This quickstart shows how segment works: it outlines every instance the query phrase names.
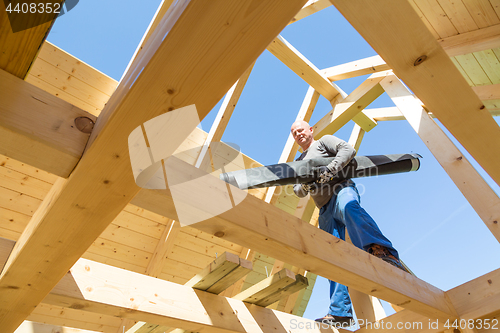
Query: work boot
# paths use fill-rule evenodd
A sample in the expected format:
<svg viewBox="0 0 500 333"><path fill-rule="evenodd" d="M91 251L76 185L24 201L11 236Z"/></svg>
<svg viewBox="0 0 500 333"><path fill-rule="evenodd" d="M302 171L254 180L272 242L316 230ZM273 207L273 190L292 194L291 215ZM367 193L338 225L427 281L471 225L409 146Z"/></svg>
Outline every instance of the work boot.
<svg viewBox="0 0 500 333"><path fill-rule="evenodd" d="M406 272L411 274L406 268L400 261L400 260L390 253L389 249L386 247L382 246L378 244L374 244L368 249L368 253L369 253L377 257Z"/></svg>
<svg viewBox="0 0 500 333"><path fill-rule="evenodd" d="M333 315L328 314L327 315L321 318L315 319L316 322L318 322L329 325L339 328L346 328L351 326L354 325L353 317L331 316Z"/></svg>

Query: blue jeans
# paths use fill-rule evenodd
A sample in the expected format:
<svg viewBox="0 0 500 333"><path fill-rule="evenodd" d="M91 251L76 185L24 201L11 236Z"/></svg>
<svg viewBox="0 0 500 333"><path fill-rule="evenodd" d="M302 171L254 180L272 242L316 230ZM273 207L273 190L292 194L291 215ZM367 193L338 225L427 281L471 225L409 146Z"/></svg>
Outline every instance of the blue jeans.
<svg viewBox="0 0 500 333"><path fill-rule="evenodd" d="M348 180L336 185L334 194L327 204L321 207L319 217L319 228L345 241L345 229L346 227L353 244L357 247L367 251L372 244L378 244L388 248L391 253L397 258L399 258L397 251L394 249L391 243L382 233L375 222L365 210L360 205L360 197L354 182L352 180ZM336 316L352 317L352 307L347 287L330 280L330 305L328 314Z"/></svg>

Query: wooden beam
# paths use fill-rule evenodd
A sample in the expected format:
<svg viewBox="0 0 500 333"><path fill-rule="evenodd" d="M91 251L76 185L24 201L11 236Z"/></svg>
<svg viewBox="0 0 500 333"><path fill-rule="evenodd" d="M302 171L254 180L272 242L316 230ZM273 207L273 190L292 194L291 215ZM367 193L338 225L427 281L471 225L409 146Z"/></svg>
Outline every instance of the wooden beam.
<svg viewBox="0 0 500 333"><path fill-rule="evenodd" d="M70 304L74 307L78 307L82 310L128 318L170 327L177 327L191 331L216 332L260 332L260 326L264 332L272 326L280 330L290 332L302 332L299 327L294 327L292 319L306 322L312 325L312 321L298 317L286 315L270 309L261 308L251 305L246 305L240 301L193 289L189 287L127 271L88 260L80 259L70 270L70 271L44 300L44 303L56 305ZM288 320L276 320L276 316L282 319L284 315ZM320 332L319 328L313 328L312 332ZM328 331L334 332L332 328Z"/></svg>
<svg viewBox="0 0 500 333"><path fill-rule="evenodd" d="M387 331L398 333L404 333L408 332L419 333L434 333L441 332L446 329L444 325L446 321L438 320L433 320L419 314L407 310L403 310L385 318L377 322L367 322L364 320L358 321L361 327L361 328L355 331L359 333L373 333Z"/></svg>
<svg viewBox="0 0 500 333"><path fill-rule="evenodd" d="M494 85L490 85L478 86L472 87L473 90L482 101L489 100L493 100L500 99L500 84L492 84Z"/></svg>
<svg viewBox="0 0 500 333"><path fill-rule="evenodd" d="M183 285L195 289L205 291L215 294L219 294L247 274L252 270L252 264L250 261L243 259L232 253L224 252L221 256L212 261L209 265L194 277ZM138 322L126 332L129 333L134 333L149 332L154 329L154 331L170 331L169 327L162 326L155 324L142 322Z"/></svg>
<svg viewBox="0 0 500 333"><path fill-rule="evenodd" d="M322 74L328 77L328 79L332 81L336 81L359 76L368 74L372 74L384 71L390 70L389 66L385 62L380 56L376 55L371 57L366 58L335 66L321 70Z"/></svg>
<svg viewBox="0 0 500 333"><path fill-rule="evenodd" d="M284 297L308 286L308 283L306 278L295 273L285 268L280 271L259 282L240 293L232 297L234 299L253 304L265 307L274 303Z"/></svg>
<svg viewBox="0 0 500 333"><path fill-rule="evenodd" d="M183 285L188 286L198 290L202 290L216 294L219 294L241 278L249 273L252 269L252 263L247 260L239 258L236 254L225 252L213 261L204 269L194 277Z"/></svg>
<svg viewBox="0 0 500 333"><path fill-rule="evenodd" d="M329 101L340 100L346 96L338 86L328 80L325 76L320 73L319 69L296 49L281 36L278 36L267 48L268 50L288 67Z"/></svg>
<svg viewBox="0 0 500 333"><path fill-rule="evenodd" d="M235 207L217 216L192 225L197 229L273 257L282 261L356 289L430 317L443 319L456 318L453 310L444 296L444 292L415 277L410 275L327 233L318 229L287 213L252 196L247 196ZM210 194L211 203L225 200L227 193L227 184L215 177L203 177L201 171L179 160L179 177L199 178L197 185L202 196ZM146 207L141 207L161 215L172 210L173 204L170 191L152 190L149 195L149 201L142 201ZM208 203L202 200L194 202L191 193L179 193L175 200L203 211ZM245 194L237 188L230 187L231 193L236 198Z"/></svg>
<svg viewBox="0 0 500 333"><path fill-rule="evenodd" d="M366 131L370 130L377 124L374 120L362 113L362 110L365 108L384 92L379 83L385 77L385 73L378 73L372 75L359 86L347 97L334 107L334 109L317 122L313 127L314 131L314 137L317 139L327 134L333 134L345 125L352 119Z"/></svg>
<svg viewBox="0 0 500 333"><path fill-rule="evenodd" d="M392 75L380 82L382 86L394 102L446 172L474 209L497 240L500 241L500 227L498 221L500 221L500 199L497 195L463 155L434 120L426 113L421 104L396 76Z"/></svg>
<svg viewBox="0 0 500 333"><path fill-rule="evenodd" d="M383 108L373 108L365 110L365 114L376 121L387 121L406 120L403 115L397 107L385 107ZM493 110L489 112L493 116L500 116L500 110ZM435 118L431 111L427 113L433 118Z"/></svg>
<svg viewBox="0 0 500 333"><path fill-rule="evenodd" d="M487 316L500 310L500 290L498 286L500 282L500 269L498 269L473 280L447 291L446 293L462 319L475 319Z"/></svg>
<svg viewBox="0 0 500 333"><path fill-rule="evenodd" d="M485 50L500 47L500 24L492 26L440 39L438 41L448 55L451 57ZM326 76L332 81L336 81L368 74L389 70L391 69L387 63L378 55L366 58L335 66L323 69L321 73Z"/></svg>
<svg viewBox="0 0 500 333"><path fill-rule="evenodd" d="M7 288L0 302L0 325L5 332L13 332L17 327L126 205L140 191L130 172L130 164L127 137L136 127L168 110L176 109L195 103L199 118L203 119L229 88L257 58L304 4L306 0L283 0L270 2L258 0L238 2L186 0L178 2L163 19L104 109L91 136L88 149L66 183L60 184L51 202L43 203L23 234L0 277L0 289ZM172 152L192 130L181 118L178 124L172 123L167 139ZM198 76L185 75L195 70ZM136 112L139 106L147 111ZM89 229L88 219L93 219Z"/></svg>
<svg viewBox="0 0 500 333"><path fill-rule="evenodd" d="M220 294L226 297L231 297L239 293L241 290L244 284L245 280L246 277L241 278L241 279L225 290ZM243 247L240 253L239 257L248 261L253 262L256 254L256 252L250 249Z"/></svg>
<svg viewBox="0 0 500 333"><path fill-rule="evenodd" d="M355 124L352 131L348 142L356 151L357 152L358 151L365 133L365 131L357 124Z"/></svg>
<svg viewBox="0 0 500 333"><path fill-rule="evenodd" d="M168 224L166 225L161 237L159 240L155 250L146 270L146 275L151 276L158 278L160 275L168 255L172 248L174 244L175 239L179 232L181 228L180 223L174 220L169 220Z"/></svg>
<svg viewBox="0 0 500 333"><path fill-rule="evenodd" d="M80 159L89 138L96 117L4 71L0 69L0 135L2 139L0 143L0 153L12 158L62 177L68 177ZM83 132L77 129L75 122L77 118L82 118L83 123L88 125Z"/></svg>
<svg viewBox="0 0 500 333"><path fill-rule="evenodd" d="M195 166L211 173L212 170L208 171L208 167L210 164L211 159L207 152L210 152L210 146L212 142L220 142L230 119L238 101L249 77L255 63L253 63L243 74L233 86L227 92L222 104L211 128L195 164Z"/></svg>
<svg viewBox="0 0 500 333"><path fill-rule="evenodd" d="M500 151L500 128L464 79L449 57L426 27L408 1L374 0L351 1L347 0L330 0L344 16L405 83L423 102L427 109L431 111L493 179L496 183L500 185L500 154L491 154L495 151Z"/></svg>
<svg viewBox="0 0 500 333"><path fill-rule="evenodd" d="M487 27L468 32L463 33L438 40L439 43L450 57L496 48L500 47L500 24Z"/></svg>
<svg viewBox="0 0 500 333"><path fill-rule="evenodd" d="M152 19L136 49L127 66L120 81L124 78L133 62L144 47L145 47L146 43L152 35L155 30L158 26L163 18L167 13L171 6L174 0L162 0L156 11Z"/></svg>
<svg viewBox="0 0 500 333"><path fill-rule="evenodd" d="M320 95L311 85L308 90L295 120L295 121L302 120L309 122L318 100ZM289 133L285 146L279 159L278 163L290 162L294 160L296 155L299 148L298 144L295 141L291 133ZM266 193L265 201L270 203L275 204L279 197L279 194L277 194L277 187L270 187Z"/></svg>
<svg viewBox="0 0 500 333"><path fill-rule="evenodd" d="M100 333L95 331L86 330L61 326L47 324L39 323L31 321L24 321L18 328L14 333Z"/></svg>
<svg viewBox="0 0 500 333"><path fill-rule="evenodd" d="M167 259L168 254L169 254L173 247L175 239L177 236L181 228L179 222L169 219L169 221L165 227L146 269L146 275L158 278ZM122 333L123 329L127 330L135 325L135 321L127 319L123 319L120 326L118 331L115 333Z"/></svg>
<svg viewBox="0 0 500 333"><path fill-rule="evenodd" d="M18 22L23 22L19 27L16 23L15 27L20 30L13 31L9 20L8 13L5 6L6 2L0 3L0 45L2 45L2 51L0 54L0 68L17 77L23 79L25 78L33 61L36 57L41 46L56 19L56 14L46 11L42 13L34 15L19 13L12 19ZM54 6L58 4L62 6L63 0L57 0L50 3Z"/></svg>
<svg viewBox="0 0 500 333"><path fill-rule="evenodd" d="M289 24L293 23L329 7L332 4L327 0L309 0L298 13L294 17L290 22Z"/></svg>

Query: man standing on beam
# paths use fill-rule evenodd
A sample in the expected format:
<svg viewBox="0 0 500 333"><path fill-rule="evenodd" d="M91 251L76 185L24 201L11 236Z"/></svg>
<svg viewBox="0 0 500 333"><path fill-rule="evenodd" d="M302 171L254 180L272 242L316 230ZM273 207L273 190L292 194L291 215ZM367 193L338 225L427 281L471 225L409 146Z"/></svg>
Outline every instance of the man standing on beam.
<svg viewBox="0 0 500 333"><path fill-rule="evenodd" d="M346 226L352 242L355 246L403 270L407 271L400 262L398 253L391 243L382 233L373 219L360 205L360 197L355 184L351 179L330 182L331 178L341 171L351 160L355 155L356 151L346 142L332 135L326 135L316 141L313 136L313 129L306 121L296 121L291 128L291 132L296 142L302 149L304 153L296 160L302 160L326 157L336 157L328 166L321 166L318 180L311 183L294 185L294 192L299 197L304 197L309 193L320 210L319 217L319 228L345 241L345 230ZM327 315L321 318L316 319L316 321L333 325L351 326L353 318L352 306L347 287L330 280L330 299L331 303Z"/></svg>

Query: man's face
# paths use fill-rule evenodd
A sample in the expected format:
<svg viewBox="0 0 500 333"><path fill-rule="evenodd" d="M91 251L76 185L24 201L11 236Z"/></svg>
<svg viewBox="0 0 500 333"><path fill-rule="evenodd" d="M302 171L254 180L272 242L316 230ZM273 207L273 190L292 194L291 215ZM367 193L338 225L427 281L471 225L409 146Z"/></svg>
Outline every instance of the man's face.
<svg viewBox="0 0 500 333"><path fill-rule="evenodd" d="M295 140L298 144L300 146L305 150L306 149L310 146L313 141L313 132L312 127L311 127L305 122L297 122L292 125L291 130L292 135Z"/></svg>

